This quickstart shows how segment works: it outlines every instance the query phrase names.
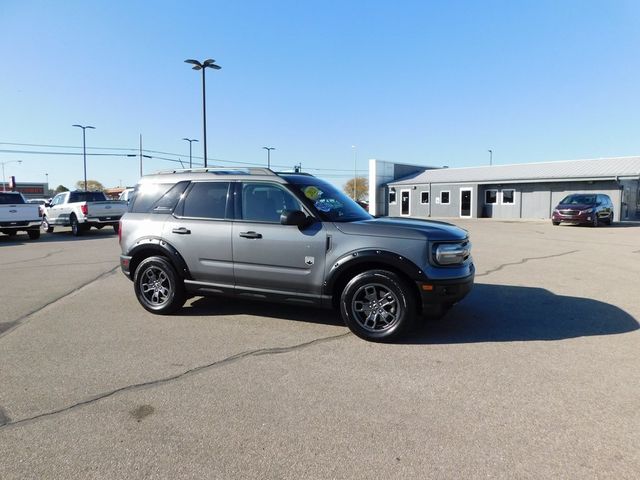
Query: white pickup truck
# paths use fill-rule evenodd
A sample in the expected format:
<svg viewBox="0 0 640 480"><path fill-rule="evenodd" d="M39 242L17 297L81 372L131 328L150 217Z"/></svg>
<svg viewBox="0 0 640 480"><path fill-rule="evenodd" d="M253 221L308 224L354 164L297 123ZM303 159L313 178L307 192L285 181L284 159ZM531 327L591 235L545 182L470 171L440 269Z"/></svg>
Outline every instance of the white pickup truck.
<svg viewBox="0 0 640 480"><path fill-rule="evenodd" d="M20 231L26 231L30 239L37 239L40 235L40 225L41 221L39 207L37 204L31 204L27 203L21 193L2 191L0 194L0 232L13 237Z"/></svg>
<svg viewBox="0 0 640 480"><path fill-rule="evenodd" d="M53 232L54 226L71 226L73 236L78 236L93 227L100 229L106 226L111 226L117 234L120 219L127 209L126 202L115 200L108 200L103 192L93 191L72 191L59 193L46 206L42 222L42 228L49 233Z"/></svg>

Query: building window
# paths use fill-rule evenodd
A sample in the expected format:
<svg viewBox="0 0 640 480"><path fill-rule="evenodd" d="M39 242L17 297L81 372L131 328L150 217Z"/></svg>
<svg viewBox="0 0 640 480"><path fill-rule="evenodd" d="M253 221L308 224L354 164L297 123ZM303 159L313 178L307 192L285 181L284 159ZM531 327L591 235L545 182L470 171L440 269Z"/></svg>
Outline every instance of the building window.
<svg viewBox="0 0 640 480"><path fill-rule="evenodd" d="M440 203L443 204L449 204L450 202L450 191L442 191L440 194Z"/></svg>
<svg viewBox="0 0 640 480"><path fill-rule="evenodd" d="M396 204L396 192L395 188L390 188L389 191L389 204Z"/></svg>
<svg viewBox="0 0 640 480"><path fill-rule="evenodd" d="M511 189L506 189L508 190L502 190L502 204L514 204L515 202L515 190Z"/></svg>
<svg viewBox="0 0 640 480"><path fill-rule="evenodd" d="M496 204L497 202L497 190L486 190L485 193L485 204Z"/></svg>
<svg viewBox="0 0 640 480"><path fill-rule="evenodd" d="M427 191L422 191L421 194L421 204L428 204L429 202L429 192Z"/></svg>

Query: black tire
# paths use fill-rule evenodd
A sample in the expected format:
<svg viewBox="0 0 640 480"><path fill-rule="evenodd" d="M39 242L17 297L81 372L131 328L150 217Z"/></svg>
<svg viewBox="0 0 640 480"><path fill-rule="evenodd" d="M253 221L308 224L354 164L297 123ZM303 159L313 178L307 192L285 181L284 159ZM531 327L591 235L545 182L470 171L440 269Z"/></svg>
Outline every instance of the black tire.
<svg viewBox="0 0 640 480"><path fill-rule="evenodd" d="M70 218L70 220L72 235L77 237L78 236L82 235L82 234L84 230L77 220L76 216L72 214Z"/></svg>
<svg viewBox="0 0 640 480"><path fill-rule="evenodd" d="M605 221L606 225L610 226L613 222L613 213L610 213L610 214L607 220Z"/></svg>
<svg viewBox="0 0 640 480"><path fill-rule="evenodd" d="M395 273L383 270L372 270L358 274L345 286L340 299L340 308L343 319L352 332L361 338L372 341L391 341L399 338L411 330L415 322L416 316L416 300L410 287L399 277Z"/></svg>
<svg viewBox="0 0 640 480"><path fill-rule="evenodd" d="M556 226L560 225L560 222L558 221L552 221L552 223L555 227Z"/></svg>
<svg viewBox="0 0 640 480"><path fill-rule="evenodd" d="M153 256L142 261L135 271L134 278L134 288L139 303L148 311L157 314L170 314L181 308L186 300L183 280L178 275L171 263L165 257Z"/></svg>
<svg viewBox="0 0 640 480"><path fill-rule="evenodd" d="M594 216L591 225L591 227L597 228L599 225L599 219L597 213L594 213Z"/></svg>
<svg viewBox="0 0 640 480"><path fill-rule="evenodd" d="M40 230L28 230L27 232L29 239L34 240L39 239L40 237Z"/></svg>
<svg viewBox="0 0 640 480"><path fill-rule="evenodd" d="M51 233L54 231L54 227L50 225L46 217L43 217L41 225L42 230L43 230L47 233Z"/></svg>
<svg viewBox="0 0 640 480"><path fill-rule="evenodd" d="M119 224L115 224L113 225L113 229L116 235L117 234L119 233Z"/></svg>
<svg viewBox="0 0 640 480"><path fill-rule="evenodd" d="M17 236L17 232L16 230L12 230L7 232L7 235L12 238Z"/></svg>

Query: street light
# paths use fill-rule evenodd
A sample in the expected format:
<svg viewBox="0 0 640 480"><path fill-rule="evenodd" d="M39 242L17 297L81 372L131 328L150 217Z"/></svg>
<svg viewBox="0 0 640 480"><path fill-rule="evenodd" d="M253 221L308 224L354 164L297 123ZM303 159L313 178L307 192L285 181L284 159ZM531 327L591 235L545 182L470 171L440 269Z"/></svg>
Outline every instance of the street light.
<svg viewBox="0 0 640 480"><path fill-rule="evenodd" d="M267 147L265 146L261 148L268 150L267 151L268 155L268 167L270 170L270 152L273 150L275 150L275 147Z"/></svg>
<svg viewBox="0 0 640 480"><path fill-rule="evenodd" d="M84 175L84 190L87 191L87 186L86 163L86 129L95 129L95 127L91 126L83 126L78 124L74 124L73 127L77 127L82 129L83 131L83 153Z"/></svg>
<svg viewBox="0 0 640 480"><path fill-rule="evenodd" d="M192 142L198 142L198 140L196 139L190 139L185 137L185 138L182 139L189 142L189 151L190 149L189 157L190 161L189 162L189 167L192 168Z"/></svg>
<svg viewBox="0 0 640 480"><path fill-rule="evenodd" d="M12 163L16 163L20 164L23 162L20 160L9 160L11 161L0 162L2 165L3 188L3 191L6 191L6 187L5 170L4 168L6 164Z"/></svg>
<svg viewBox="0 0 640 480"><path fill-rule="evenodd" d="M493 152L490 148L488 151L490 155L490 167L492 164L492 156Z"/></svg>
<svg viewBox="0 0 640 480"><path fill-rule="evenodd" d="M207 141L206 118L206 102L205 79L205 72L208 67L217 70L221 69L220 65L215 64L215 60L211 59L207 59L203 63L193 59L188 59L184 62L194 65L191 69L196 70L202 70L202 88L203 110L203 132L204 166L206 169L207 165Z"/></svg>

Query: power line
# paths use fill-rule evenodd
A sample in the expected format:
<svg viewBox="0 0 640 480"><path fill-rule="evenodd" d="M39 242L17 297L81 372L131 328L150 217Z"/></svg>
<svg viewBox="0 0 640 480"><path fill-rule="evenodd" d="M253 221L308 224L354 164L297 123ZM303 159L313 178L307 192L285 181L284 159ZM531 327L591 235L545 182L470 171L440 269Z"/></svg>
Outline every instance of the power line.
<svg viewBox="0 0 640 480"><path fill-rule="evenodd" d="M43 144L7 142L0 142L0 145L25 146L44 148L61 148L82 149L82 146ZM87 150L107 150L135 152L137 156L138 148L124 147L112 147L86 146ZM235 161L212 158L213 161L231 164L240 164L252 166L263 166L262 162L255 162ZM305 170L336 172L354 172L350 169L338 169L315 167L305 167ZM184 157L184 154L147 149L143 149L143 152L174 156L180 158ZM8 150L0 150L0 152L9 153L23 153L26 151ZM290 168L290 165L278 165L274 164L273 167L284 168ZM179 162L179 160L153 156L155 158ZM192 157L196 159L205 160L202 156L193 155ZM57 154L57 152L41 152L44 154ZM357 170L360 172L367 172L367 170ZM72 153L66 153L68 156ZM95 153L93 155L100 155Z"/></svg>

